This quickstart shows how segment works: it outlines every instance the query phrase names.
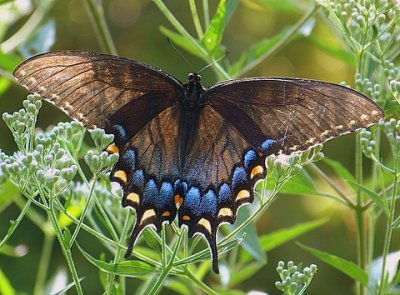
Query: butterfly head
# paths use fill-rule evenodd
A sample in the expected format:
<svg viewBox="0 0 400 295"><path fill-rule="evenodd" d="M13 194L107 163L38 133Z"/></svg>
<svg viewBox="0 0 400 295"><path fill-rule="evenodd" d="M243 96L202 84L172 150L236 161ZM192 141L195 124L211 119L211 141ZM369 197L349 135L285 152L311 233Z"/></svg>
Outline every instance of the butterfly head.
<svg viewBox="0 0 400 295"><path fill-rule="evenodd" d="M188 76L188 82L189 84L192 83L196 84L201 82L202 77L200 77L202 76L196 73L190 73Z"/></svg>

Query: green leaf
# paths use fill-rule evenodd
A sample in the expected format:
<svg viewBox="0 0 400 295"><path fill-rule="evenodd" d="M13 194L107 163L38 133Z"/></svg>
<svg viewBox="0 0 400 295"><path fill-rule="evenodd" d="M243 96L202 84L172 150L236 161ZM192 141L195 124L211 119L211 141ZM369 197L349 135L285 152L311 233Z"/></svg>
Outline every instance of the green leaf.
<svg viewBox="0 0 400 295"><path fill-rule="evenodd" d="M225 26L227 25L230 19L236 10L239 3L239 0L229 0L226 4L226 14L225 12L224 22Z"/></svg>
<svg viewBox="0 0 400 295"><path fill-rule="evenodd" d="M281 193L297 195L318 195L319 193L315 187L312 179L307 172L303 169L300 173L295 176L286 183L282 187L279 192Z"/></svg>
<svg viewBox="0 0 400 295"><path fill-rule="evenodd" d="M226 4L226 0L220 0L215 16L212 19L202 39L202 43L206 49L210 53L214 53L215 49L220 45L222 38L224 30L225 24Z"/></svg>
<svg viewBox="0 0 400 295"><path fill-rule="evenodd" d="M246 265L239 268L238 270L232 271L231 276L229 283L230 287L238 285L251 277L261 269L266 263L266 262L261 263L259 262L251 262L253 263L246 264Z"/></svg>
<svg viewBox="0 0 400 295"><path fill-rule="evenodd" d="M258 261L265 262L266 260L266 255L261 246L257 232L254 223L249 223L242 231L246 233L246 237L241 246L253 257ZM241 207L237 215L237 219L235 224L229 225L229 232L234 231L237 227L248 219L252 215L248 207ZM238 238L240 235L235 236Z"/></svg>
<svg viewBox="0 0 400 295"><path fill-rule="evenodd" d="M176 280L168 280L165 285L165 287L177 293L178 294L185 295L189 295L193 294L193 290L187 286L187 285L180 281Z"/></svg>
<svg viewBox="0 0 400 295"><path fill-rule="evenodd" d="M364 286L368 286L368 274L356 264L352 262L339 257L316 249L299 243L297 244L306 251L311 254L340 271L348 276L353 279L359 282Z"/></svg>
<svg viewBox="0 0 400 295"><path fill-rule="evenodd" d="M315 229L325 224L328 220L326 217L321 219L309 222L298 224L292 227L279 230L273 232L269 234L261 236L260 239L263 249L268 252L273 249L278 247L283 244Z"/></svg>
<svg viewBox="0 0 400 295"><path fill-rule="evenodd" d="M154 250L158 253L161 254L162 252L162 247L159 240L155 237L156 234L153 229L149 228L147 228L143 231L142 236L147 244Z"/></svg>
<svg viewBox="0 0 400 295"><path fill-rule="evenodd" d="M322 161L326 164L332 169L340 176L345 180L347 181L351 180L350 181L356 182L356 180L352 174L339 162L325 157Z"/></svg>
<svg viewBox="0 0 400 295"><path fill-rule="evenodd" d="M158 27L162 33L167 37L175 44L179 46L195 56L200 57L198 58L203 58L198 49L188 40L184 37L183 37L179 34L172 31L163 26Z"/></svg>
<svg viewBox="0 0 400 295"><path fill-rule="evenodd" d="M156 269L152 266L144 262L136 260L131 260L123 261L119 263L109 263L96 259L90 255L86 252L78 245L79 249L85 258L91 263L99 269L105 272L110 273L117 275L131 277L137 277L142 276L156 272Z"/></svg>
<svg viewBox="0 0 400 295"><path fill-rule="evenodd" d="M16 294L15 290L14 289L9 281L5 275L0 268L0 294L5 295L12 295Z"/></svg>
<svg viewBox="0 0 400 295"><path fill-rule="evenodd" d="M356 182L350 180L346 181L350 184L351 184L351 186L359 189L368 195L374 202L386 215L387 216L389 215L389 211L388 206L384 199L375 192L372 190L364 186L359 184Z"/></svg>
<svg viewBox="0 0 400 295"><path fill-rule="evenodd" d="M344 62L349 65L354 66L355 66L355 59L354 55L344 49L343 48L337 40L336 38L335 41L325 38L324 39L325 34L323 35L312 34L307 40L320 49L324 52Z"/></svg>
<svg viewBox="0 0 400 295"><path fill-rule="evenodd" d="M4 53L1 49L0 51L0 68L2 68L8 71L8 72L12 72L17 65L21 62L21 59L11 53Z"/></svg>
<svg viewBox="0 0 400 295"><path fill-rule="evenodd" d="M288 29L287 27L280 32L272 37L263 39L252 45L248 51L243 53L237 61L231 65L232 66L228 69L228 73L235 77L239 75L243 67L250 64L259 58L265 53L276 45L284 36L287 33Z"/></svg>
<svg viewBox="0 0 400 295"><path fill-rule="evenodd" d="M6 181L4 184L0 185L0 212L1 212L11 204L14 200L16 198L20 195L18 188L13 184L9 181Z"/></svg>

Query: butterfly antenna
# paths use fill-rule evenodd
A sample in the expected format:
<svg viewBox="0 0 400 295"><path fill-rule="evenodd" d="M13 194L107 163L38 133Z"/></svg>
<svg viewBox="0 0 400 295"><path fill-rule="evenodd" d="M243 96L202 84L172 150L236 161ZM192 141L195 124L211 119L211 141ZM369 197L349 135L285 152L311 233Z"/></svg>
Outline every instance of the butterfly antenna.
<svg viewBox="0 0 400 295"><path fill-rule="evenodd" d="M176 52L188 63L192 70L193 71L194 71L194 67L193 66L189 61L183 54L175 45L170 39L171 38L167 38L168 43L169 43Z"/></svg>
<svg viewBox="0 0 400 295"><path fill-rule="evenodd" d="M213 65L217 63L223 59L227 56L229 52L227 50L224 55L215 60L214 60L210 63L204 67L199 71L197 72L200 73L208 68Z"/></svg>

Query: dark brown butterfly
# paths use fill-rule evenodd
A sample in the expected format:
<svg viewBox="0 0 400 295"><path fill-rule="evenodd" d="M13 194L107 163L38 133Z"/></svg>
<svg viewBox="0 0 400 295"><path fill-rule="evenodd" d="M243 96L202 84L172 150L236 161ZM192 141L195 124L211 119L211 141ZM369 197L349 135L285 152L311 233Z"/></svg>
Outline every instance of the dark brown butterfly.
<svg viewBox="0 0 400 295"><path fill-rule="evenodd" d="M66 51L42 54L26 60L15 69L14 74L18 81L30 91L38 94L89 128L100 127L115 135L115 140L106 150L111 153L119 153L120 157L111 174L111 180L119 182L123 188L124 194L122 204L134 208L137 220L130 239L126 257L130 256L135 241L145 227L152 226L160 232L162 222L172 222L178 214L179 226L186 225L189 230L189 236L202 233L208 242L213 259L213 270L218 273L218 258L216 240L217 229L224 222L234 223L239 206L254 201L253 186L257 180L265 177L265 159L267 155L282 153L287 154L308 149L329 139L375 123L384 116L383 111L367 97L349 88L319 81L288 78L245 78L217 83L208 88L202 87L199 74L190 74L187 84L183 84L165 72L145 64L120 57L94 53Z"/></svg>

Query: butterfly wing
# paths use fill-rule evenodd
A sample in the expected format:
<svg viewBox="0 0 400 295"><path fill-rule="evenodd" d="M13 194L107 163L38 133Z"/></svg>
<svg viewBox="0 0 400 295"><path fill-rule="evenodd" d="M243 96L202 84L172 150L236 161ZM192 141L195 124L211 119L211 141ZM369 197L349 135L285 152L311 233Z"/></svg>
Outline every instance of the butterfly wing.
<svg viewBox="0 0 400 295"><path fill-rule="evenodd" d="M202 95L206 105L200 115L198 132L190 152L186 157L183 174L188 180L189 186L183 206L179 211L179 222L189 227L189 235L202 234L207 240L213 256L213 270L218 273L216 233L221 223L227 222L231 223L235 222L238 208L245 203L250 203L254 200L253 187L256 181L265 176L265 157L271 154L290 153L304 150L326 141L331 138L375 123L383 117L383 112L373 101L358 92L342 86L316 81L296 79L241 79L219 83L206 90Z"/></svg>
<svg viewBox="0 0 400 295"><path fill-rule="evenodd" d="M181 83L167 74L150 66L124 58L108 55L88 52L70 51L61 51L42 54L33 57L20 64L14 71L15 78L30 91L36 93L65 112L71 117L82 123L89 128L100 127L105 128L108 124L107 120L111 120L111 125L117 125L122 120L128 125L127 120L131 121L130 126L126 127L132 134L141 128L157 114L169 106L173 104L175 98L181 90ZM123 105L125 108L117 114L117 112ZM129 118L127 110L134 110L129 113Z"/></svg>
<svg viewBox="0 0 400 295"><path fill-rule="evenodd" d="M210 105L238 131L254 149L267 155L281 152L287 154L297 151L305 150L315 145L323 143L331 138L374 124L385 115L383 111L369 98L347 87L314 80L269 78L249 78L229 81L217 84L207 90L206 95Z"/></svg>
<svg viewBox="0 0 400 295"><path fill-rule="evenodd" d="M119 160L111 172L111 180L119 182L123 188L124 194L122 202L124 206L130 206L135 209L137 221L133 231L127 253L129 254L138 235L145 227L150 225L160 229L162 220L172 221L177 216L173 193L182 191L182 185L176 184L172 181L178 178L177 159L178 118L180 110L177 102L183 92L181 83L169 75L153 67L134 61L114 56L85 52L65 51L42 54L31 58L22 63L15 69L14 74L18 81L30 91L36 93L65 112L71 117L89 128L100 127L115 135L114 143L106 149L111 153L119 153Z"/></svg>

